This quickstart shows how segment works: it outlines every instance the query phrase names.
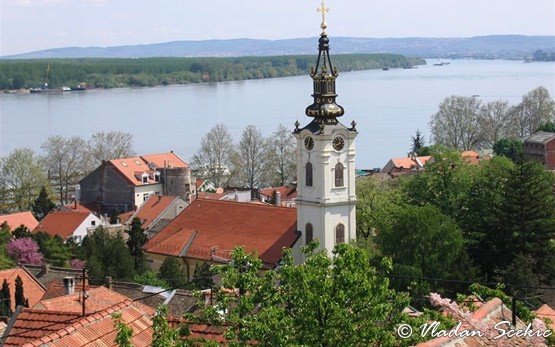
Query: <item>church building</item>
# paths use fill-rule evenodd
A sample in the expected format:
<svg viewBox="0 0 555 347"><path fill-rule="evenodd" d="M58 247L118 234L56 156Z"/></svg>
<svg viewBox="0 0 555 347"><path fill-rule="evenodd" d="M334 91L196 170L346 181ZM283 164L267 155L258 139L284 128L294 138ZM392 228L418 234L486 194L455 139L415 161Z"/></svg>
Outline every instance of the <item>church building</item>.
<svg viewBox="0 0 555 347"><path fill-rule="evenodd" d="M322 14L322 32L319 39L319 53L316 64L311 71L313 82L313 104L306 108L306 115L313 119L301 129L298 120L294 132L297 142L297 228L301 235L295 245L293 253L297 262L303 262L303 257L300 249L314 239L319 239L320 247L326 249L330 255L336 244L349 242L356 239L355 147L356 123L352 122L350 128L344 125L337 119L345 114L344 108L336 103L336 80L339 71L333 66L330 54L330 41L326 32L327 25L325 15L328 10L323 4L319 10Z"/></svg>

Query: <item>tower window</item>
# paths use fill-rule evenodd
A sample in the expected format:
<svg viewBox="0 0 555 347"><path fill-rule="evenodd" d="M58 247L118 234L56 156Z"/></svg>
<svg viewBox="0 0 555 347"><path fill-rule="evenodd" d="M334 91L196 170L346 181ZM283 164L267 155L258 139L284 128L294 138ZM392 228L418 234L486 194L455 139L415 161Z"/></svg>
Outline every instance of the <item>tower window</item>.
<svg viewBox="0 0 555 347"><path fill-rule="evenodd" d="M310 163L312 162L307 162L306 167L306 175L305 185L310 187L313 186L313 165Z"/></svg>
<svg viewBox="0 0 555 347"><path fill-rule="evenodd" d="M305 229L305 244L309 244L313 239L313 227L311 223L307 223Z"/></svg>
<svg viewBox="0 0 555 347"><path fill-rule="evenodd" d="M344 168L343 164L339 163L337 163L335 167L334 173L335 175L335 187L343 187L344 185Z"/></svg>
<svg viewBox="0 0 555 347"><path fill-rule="evenodd" d="M336 244L343 243L345 242L345 227L342 223L338 224L335 231L336 237Z"/></svg>

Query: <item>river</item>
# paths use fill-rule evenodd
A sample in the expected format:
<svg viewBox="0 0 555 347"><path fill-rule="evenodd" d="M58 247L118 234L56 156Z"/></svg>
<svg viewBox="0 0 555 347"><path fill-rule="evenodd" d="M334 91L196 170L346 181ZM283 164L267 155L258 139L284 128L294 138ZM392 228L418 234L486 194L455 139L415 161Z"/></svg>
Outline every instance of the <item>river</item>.
<svg viewBox="0 0 555 347"><path fill-rule="evenodd" d="M303 125L310 120L304 114L304 109L311 101L312 80L307 75L287 78L144 88L128 88L54 94L0 94L0 155L6 155L15 148L28 147L40 152L40 145L50 135L89 137L94 132L105 130L118 130L130 132L134 135L134 147L138 153L143 154L173 150L188 160L197 151L201 137L216 123L226 124L237 141L245 125L253 124L259 127L267 137L282 123L293 129L293 123L298 119ZM555 95L555 63L536 63L526 64L519 61L487 60L453 60L449 66L433 66L434 60L428 60L428 65L412 69L373 70L341 73L337 81L338 103L345 107L346 113L340 121L349 125L352 119L357 121L359 134L357 138L357 168L382 167L390 157L405 156L409 150L412 136L418 128L428 137L428 122L442 100L449 95L478 95L485 101L496 99L508 100L512 104L518 103L524 93L541 85L547 87L551 95Z"/></svg>

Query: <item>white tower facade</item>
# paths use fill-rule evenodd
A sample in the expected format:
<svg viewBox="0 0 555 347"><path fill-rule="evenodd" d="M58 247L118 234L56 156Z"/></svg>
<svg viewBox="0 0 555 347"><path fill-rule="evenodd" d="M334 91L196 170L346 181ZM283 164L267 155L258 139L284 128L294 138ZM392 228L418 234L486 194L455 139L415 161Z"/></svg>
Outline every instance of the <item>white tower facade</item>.
<svg viewBox="0 0 555 347"><path fill-rule="evenodd" d="M337 69L333 68L329 52L329 40L325 31L325 23L321 26L324 30L319 40L319 54L316 66L311 72L314 83L313 104L306 108L306 115L314 119L302 129L297 121L294 135L297 140L297 228L300 234L293 253L297 262L303 262L303 257L299 249L315 239L319 239L320 248L327 250L330 255L337 243L348 243L356 239L356 203L355 180L355 158L356 154L355 139L358 134L354 120L349 128L340 123L338 118L344 115L344 108L336 104L335 81L338 75Z"/></svg>

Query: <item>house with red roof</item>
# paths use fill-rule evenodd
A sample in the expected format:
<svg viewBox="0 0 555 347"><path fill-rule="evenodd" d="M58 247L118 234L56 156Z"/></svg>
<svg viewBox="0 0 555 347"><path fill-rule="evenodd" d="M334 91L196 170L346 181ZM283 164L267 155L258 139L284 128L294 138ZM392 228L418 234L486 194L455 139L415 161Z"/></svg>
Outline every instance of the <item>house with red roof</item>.
<svg viewBox="0 0 555 347"><path fill-rule="evenodd" d="M281 186L279 187L273 187L261 189L259 193L261 201L279 206L290 207L296 207L295 201L297 197L297 193L296 186Z"/></svg>
<svg viewBox="0 0 555 347"><path fill-rule="evenodd" d="M30 230L32 230L38 225L38 221L31 212L27 211L26 212L22 212L4 215L0 215L0 225L6 222L12 231L22 225L26 227Z"/></svg>
<svg viewBox="0 0 555 347"><path fill-rule="evenodd" d="M18 275L21 279L23 284L24 296L29 302L29 306L32 306L39 302L46 291L46 288L28 271L23 267L17 267L0 271L0 286L4 280L8 283L12 297L11 304L12 311L15 310L15 281Z"/></svg>
<svg viewBox="0 0 555 347"><path fill-rule="evenodd" d="M169 256L179 258L183 263L189 278L193 276L196 265L204 263L221 264L230 261L230 253L235 247L242 246L249 252L255 252L262 261L265 268L274 268L281 259L283 248L293 246L299 237L297 230L297 209L258 204L241 203L229 201L211 200L199 198L195 200L179 215L144 245L144 250L151 263L152 270L158 270L165 258Z"/></svg>
<svg viewBox="0 0 555 347"><path fill-rule="evenodd" d="M152 195L163 195L178 196L187 201L196 193L196 187L195 180L191 176L189 165L174 152L145 155L135 157L115 159L103 162L98 168L80 181L78 190L76 194L80 204L97 204L105 212L115 211L125 212L133 210L139 207Z"/></svg>
<svg viewBox="0 0 555 347"><path fill-rule="evenodd" d="M189 203L179 197L169 196L151 195L136 211L132 211L119 215L121 223L129 226L134 218L139 218L146 233L151 237L158 232L164 227L188 206Z"/></svg>
<svg viewBox="0 0 555 347"><path fill-rule="evenodd" d="M408 157L402 158L394 158L390 159L386 165L382 169L379 173L385 173L394 176L423 170L426 163L433 157L429 156L421 156L409 155Z"/></svg>
<svg viewBox="0 0 555 347"><path fill-rule="evenodd" d="M72 236L76 242L80 243L90 230L94 229L102 224L102 220L90 212L76 212L52 211L34 228L33 232L44 232L52 236L59 235L65 242Z"/></svg>
<svg viewBox="0 0 555 347"><path fill-rule="evenodd" d="M550 322L550 324L548 324L549 329L551 329L555 335L555 309L546 304L543 304L539 309L535 311L537 317L538 317Z"/></svg>

